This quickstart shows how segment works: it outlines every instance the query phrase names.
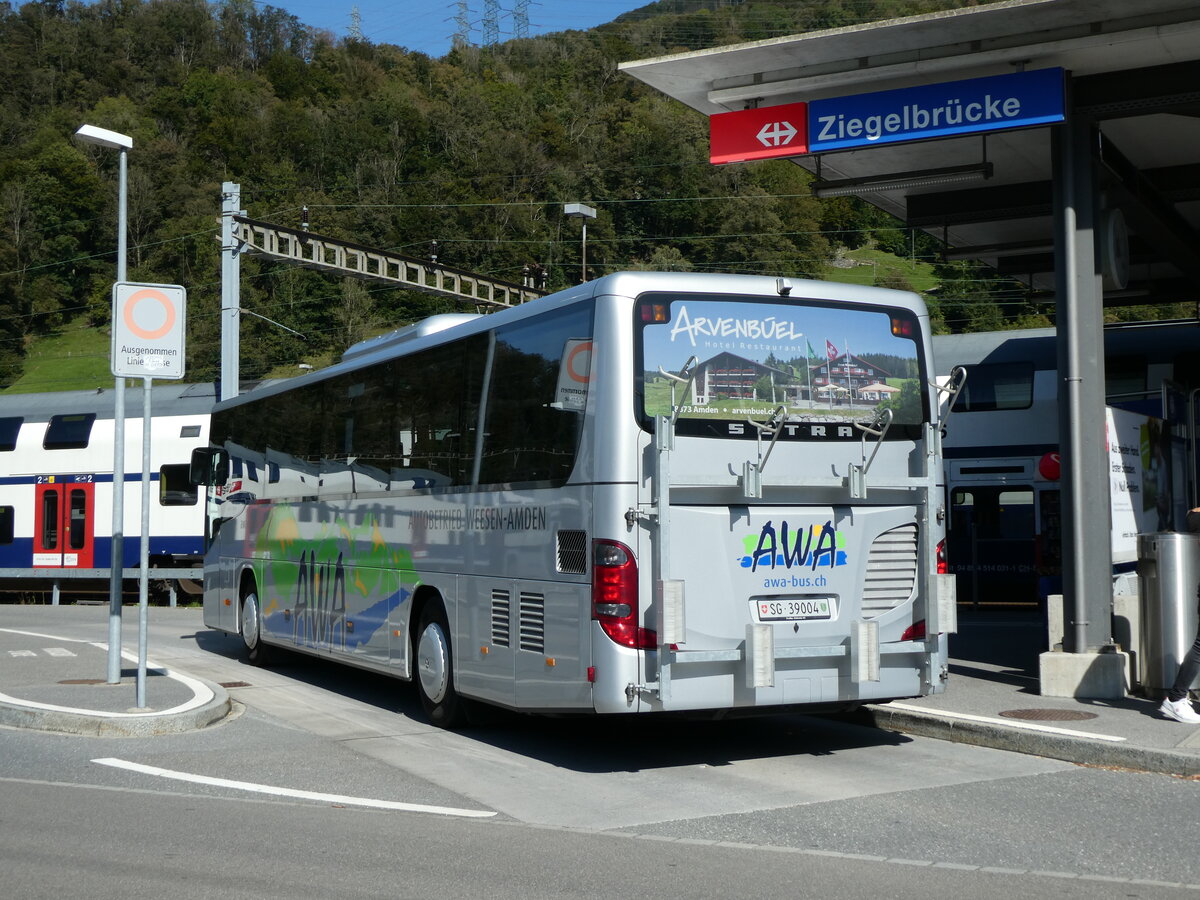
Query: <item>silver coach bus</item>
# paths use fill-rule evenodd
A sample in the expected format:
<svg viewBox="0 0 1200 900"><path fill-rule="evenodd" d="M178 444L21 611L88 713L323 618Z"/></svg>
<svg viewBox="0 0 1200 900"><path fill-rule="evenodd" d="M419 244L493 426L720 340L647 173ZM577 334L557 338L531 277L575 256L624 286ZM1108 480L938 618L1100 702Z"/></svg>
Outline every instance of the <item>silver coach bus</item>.
<svg viewBox="0 0 1200 900"><path fill-rule="evenodd" d="M546 713L835 709L940 691L945 679L945 634L954 628L953 577L938 574L944 534L939 417L945 395L931 384L929 321L921 299L903 292L784 278L704 274L619 273L487 316L440 316L350 348L337 366L216 404L209 445L193 459L193 479L209 485L204 615L207 626L240 635L253 662L283 647L412 680L432 722L454 728L473 702Z"/></svg>

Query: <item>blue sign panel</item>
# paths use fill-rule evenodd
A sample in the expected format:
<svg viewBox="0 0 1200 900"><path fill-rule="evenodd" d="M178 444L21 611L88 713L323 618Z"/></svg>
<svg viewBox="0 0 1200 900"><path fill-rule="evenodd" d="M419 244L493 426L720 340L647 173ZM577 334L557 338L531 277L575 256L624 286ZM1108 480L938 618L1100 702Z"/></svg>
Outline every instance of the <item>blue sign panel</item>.
<svg viewBox="0 0 1200 900"><path fill-rule="evenodd" d="M1053 68L813 101L809 102L809 149L811 153L1057 123L1064 120L1064 71L1060 68Z"/></svg>

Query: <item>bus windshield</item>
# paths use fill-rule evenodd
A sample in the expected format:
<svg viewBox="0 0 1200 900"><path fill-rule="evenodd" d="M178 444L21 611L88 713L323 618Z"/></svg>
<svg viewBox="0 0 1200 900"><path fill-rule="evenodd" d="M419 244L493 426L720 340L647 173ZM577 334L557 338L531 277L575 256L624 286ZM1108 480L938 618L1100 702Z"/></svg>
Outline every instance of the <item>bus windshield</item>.
<svg viewBox="0 0 1200 900"><path fill-rule="evenodd" d="M848 307L825 301L794 299L643 294L637 307L641 330L641 414L647 426L657 415L671 415L673 404L681 407L676 428L679 434L745 437L744 429L728 427L728 423L768 419L782 405L786 422L823 424L873 421L883 408L892 411L892 437L911 437L913 428L928 420L917 320L911 311L896 308ZM690 389L675 378L694 356L695 376ZM802 439L807 429L791 429Z"/></svg>

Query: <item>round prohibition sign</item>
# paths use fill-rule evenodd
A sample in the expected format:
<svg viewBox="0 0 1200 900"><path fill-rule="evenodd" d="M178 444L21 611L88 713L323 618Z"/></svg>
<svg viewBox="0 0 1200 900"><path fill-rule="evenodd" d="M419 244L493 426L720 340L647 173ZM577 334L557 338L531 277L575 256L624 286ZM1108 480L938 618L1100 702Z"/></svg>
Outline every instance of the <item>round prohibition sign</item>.
<svg viewBox="0 0 1200 900"><path fill-rule="evenodd" d="M580 383L587 383L589 379L590 356L593 345L592 341L586 341L578 344L569 351L566 362L567 376L573 381Z"/></svg>
<svg viewBox="0 0 1200 900"><path fill-rule="evenodd" d="M127 298L123 306L122 314L125 325L133 335L146 340L157 340L170 332L175 324L177 314L175 304L161 291L153 287L137 290ZM135 310L138 305L145 302L156 302L161 306L164 321L160 327L151 329L141 327L135 317Z"/></svg>

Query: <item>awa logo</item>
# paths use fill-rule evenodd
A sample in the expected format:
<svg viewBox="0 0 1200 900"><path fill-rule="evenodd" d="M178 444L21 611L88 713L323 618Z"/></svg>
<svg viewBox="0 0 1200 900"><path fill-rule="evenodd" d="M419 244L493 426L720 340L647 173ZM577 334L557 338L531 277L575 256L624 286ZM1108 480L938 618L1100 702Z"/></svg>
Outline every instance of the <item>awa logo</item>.
<svg viewBox="0 0 1200 900"><path fill-rule="evenodd" d="M759 569L826 568L842 567L848 564L845 533L837 530L828 519L825 523L794 528L785 520L781 520L778 529L769 519L756 534L752 533L742 537L746 553L737 560L740 566L755 572Z"/></svg>

